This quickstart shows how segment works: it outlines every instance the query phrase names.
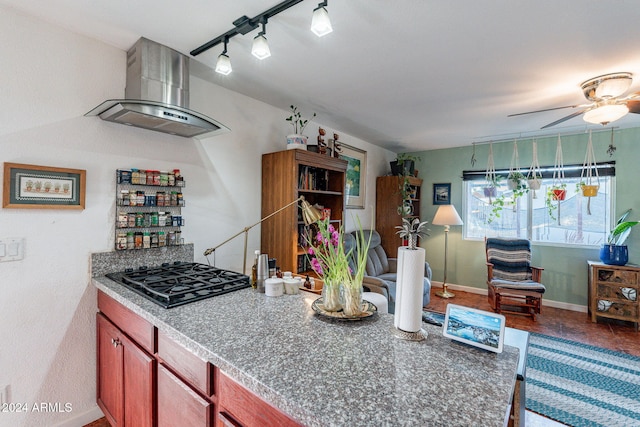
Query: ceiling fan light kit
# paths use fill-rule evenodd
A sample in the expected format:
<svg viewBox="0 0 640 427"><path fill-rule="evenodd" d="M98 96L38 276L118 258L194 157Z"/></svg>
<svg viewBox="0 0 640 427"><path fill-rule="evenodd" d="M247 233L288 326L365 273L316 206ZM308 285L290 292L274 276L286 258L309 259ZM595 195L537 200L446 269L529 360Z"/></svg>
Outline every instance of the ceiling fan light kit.
<svg viewBox="0 0 640 427"><path fill-rule="evenodd" d="M195 49L190 52L191 56L196 56L219 44L224 43L224 50L218 57L215 71L221 74L226 75L230 74L232 70L230 59L227 53L227 44L229 39L239 34L244 35L256 29L262 24L262 30L254 39L252 46L252 54L259 59L264 59L272 55L265 35L266 33L266 24L268 19L278 14L303 1L304 0L285 0L269 9L251 18L244 15L233 22L234 28L224 33ZM313 33L320 37L330 33L333 31L326 7L329 1L325 0L318 4L318 7L313 11L311 29Z"/></svg>
<svg viewBox="0 0 640 427"><path fill-rule="evenodd" d="M626 72L619 72L602 75L585 81L580 85L584 95L592 104L563 106L509 115L509 117L568 108L583 108L575 112L542 127L544 129L554 126L579 115L583 115L583 120L589 123L605 125L620 119L630 112L635 113L640 113L640 91L623 97L631 85L632 79L632 73Z"/></svg>
<svg viewBox="0 0 640 427"><path fill-rule="evenodd" d="M611 103L605 101L602 103L596 104L596 107L585 112L583 116L583 120L589 123L606 125L623 117L630 112L626 104L616 104L615 102Z"/></svg>

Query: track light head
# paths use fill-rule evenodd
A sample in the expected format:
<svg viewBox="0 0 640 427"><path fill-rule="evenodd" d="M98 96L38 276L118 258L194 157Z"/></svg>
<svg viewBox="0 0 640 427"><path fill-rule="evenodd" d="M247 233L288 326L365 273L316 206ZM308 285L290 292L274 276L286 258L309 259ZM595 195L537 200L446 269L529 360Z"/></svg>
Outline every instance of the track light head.
<svg viewBox="0 0 640 427"><path fill-rule="evenodd" d="M311 31L319 37L321 37L332 32L333 31L331 23L329 17L328 13L325 7L327 5L327 1L322 1L318 6L313 12L311 28Z"/></svg>
<svg viewBox="0 0 640 427"><path fill-rule="evenodd" d="M227 53L227 45L229 39L225 38L224 43L224 48L223 52L219 55L217 59L215 71L220 74L227 75L231 73L232 69L231 62L229 56L225 53Z"/></svg>
<svg viewBox="0 0 640 427"><path fill-rule="evenodd" d="M269 45L267 40L265 36L266 32L266 18L263 19L262 26L262 31L254 38L251 53L257 58L261 60L271 56Z"/></svg>

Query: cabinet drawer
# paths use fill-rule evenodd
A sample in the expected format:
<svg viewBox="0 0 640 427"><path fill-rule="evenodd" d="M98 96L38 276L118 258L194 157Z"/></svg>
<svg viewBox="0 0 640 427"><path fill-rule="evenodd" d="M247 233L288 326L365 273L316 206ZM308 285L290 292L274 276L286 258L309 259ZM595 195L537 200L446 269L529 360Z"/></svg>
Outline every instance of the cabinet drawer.
<svg viewBox="0 0 640 427"><path fill-rule="evenodd" d="M160 331L158 333L158 349L157 354L164 364L170 367L194 388L200 391L207 396L212 396L214 393L213 380L214 370L212 365L208 362L203 360L170 338Z"/></svg>
<svg viewBox="0 0 640 427"><path fill-rule="evenodd" d="M192 390L177 377L161 365L158 365L157 388L157 427L193 426L204 427L213 427L213 412L214 405L206 400L197 393Z"/></svg>
<svg viewBox="0 0 640 427"><path fill-rule="evenodd" d="M615 302L610 300L598 299L596 302L596 314L602 316L614 316L617 318L625 318L638 319L638 305L634 303L629 303Z"/></svg>
<svg viewBox="0 0 640 427"><path fill-rule="evenodd" d="M633 302L637 301L637 295L638 291L636 287L632 287L621 285L615 285L598 283L597 288L597 297L604 299L617 299L623 302Z"/></svg>
<svg viewBox="0 0 640 427"><path fill-rule="evenodd" d="M139 345L151 354L155 353L155 327L150 323L102 292L98 290L98 309L112 322L121 330L135 341Z"/></svg>
<svg viewBox="0 0 640 427"><path fill-rule="evenodd" d="M234 420L244 426L250 427L254 426L267 427L300 427L301 425L290 418L285 414L264 401L240 384L221 373L218 373L219 387L218 399L219 405L219 412L223 414L227 414ZM226 422L231 422L227 418Z"/></svg>
<svg viewBox="0 0 640 427"><path fill-rule="evenodd" d="M603 268L599 268L597 271L597 279L599 282L603 282L621 284L636 286L638 282L637 274L635 271Z"/></svg>

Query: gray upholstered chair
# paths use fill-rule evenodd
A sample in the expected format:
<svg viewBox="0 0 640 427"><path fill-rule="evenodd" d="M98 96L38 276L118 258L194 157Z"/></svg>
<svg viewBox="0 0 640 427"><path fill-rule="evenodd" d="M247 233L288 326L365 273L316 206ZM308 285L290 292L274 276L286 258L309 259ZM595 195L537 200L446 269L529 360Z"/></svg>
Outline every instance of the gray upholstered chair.
<svg viewBox="0 0 640 427"><path fill-rule="evenodd" d="M485 238L485 244L486 248L488 299L493 310L499 313L503 311L530 315L535 321L536 314L540 314L542 297L546 289L541 282L541 277L543 268L531 266L531 250L529 240L509 238Z"/></svg>
<svg viewBox="0 0 640 427"><path fill-rule="evenodd" d="M382 293L388 298L389 304L389 313L394 313L396 293L397 269L397 258L388 258L381 244L381 238L378 232L374 230L363 230L365 239L369 240L369 233L371 236L371 240L369 250L367 256L366 274L363 286L368 288L374 292ZM428 305L430 300L431 278L431 270L429 264L425 261L425 271L422 306Z"/></svg>

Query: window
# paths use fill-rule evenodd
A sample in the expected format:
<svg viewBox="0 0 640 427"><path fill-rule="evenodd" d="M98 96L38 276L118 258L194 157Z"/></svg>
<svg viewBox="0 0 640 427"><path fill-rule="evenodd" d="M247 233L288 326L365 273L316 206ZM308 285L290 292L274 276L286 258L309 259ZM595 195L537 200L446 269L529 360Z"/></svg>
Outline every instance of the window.
<svg viewBox="0 0 640 427"><path fill-rule="evenodd" d="M540 189L526 191L524 195L514 199L513 190L508 188L505 171L497 171L502 178L495 194L490 194L488 183L484 178L484 172L463 172L465 197L464 216L464 237L470 239L480 239L493 236L526 238L534 242L557 244L596 246L604 242L612 224L611 215L612 211L615 169L612 162L604 165L598 165L599 175L599 189L596 197L584 197L577 185L580 181L580 166L565 167L565 200L554 200L546 195L551 191L554 182L548 168L544 169ZM527 171L521 171L526 175Z"/></svg>

